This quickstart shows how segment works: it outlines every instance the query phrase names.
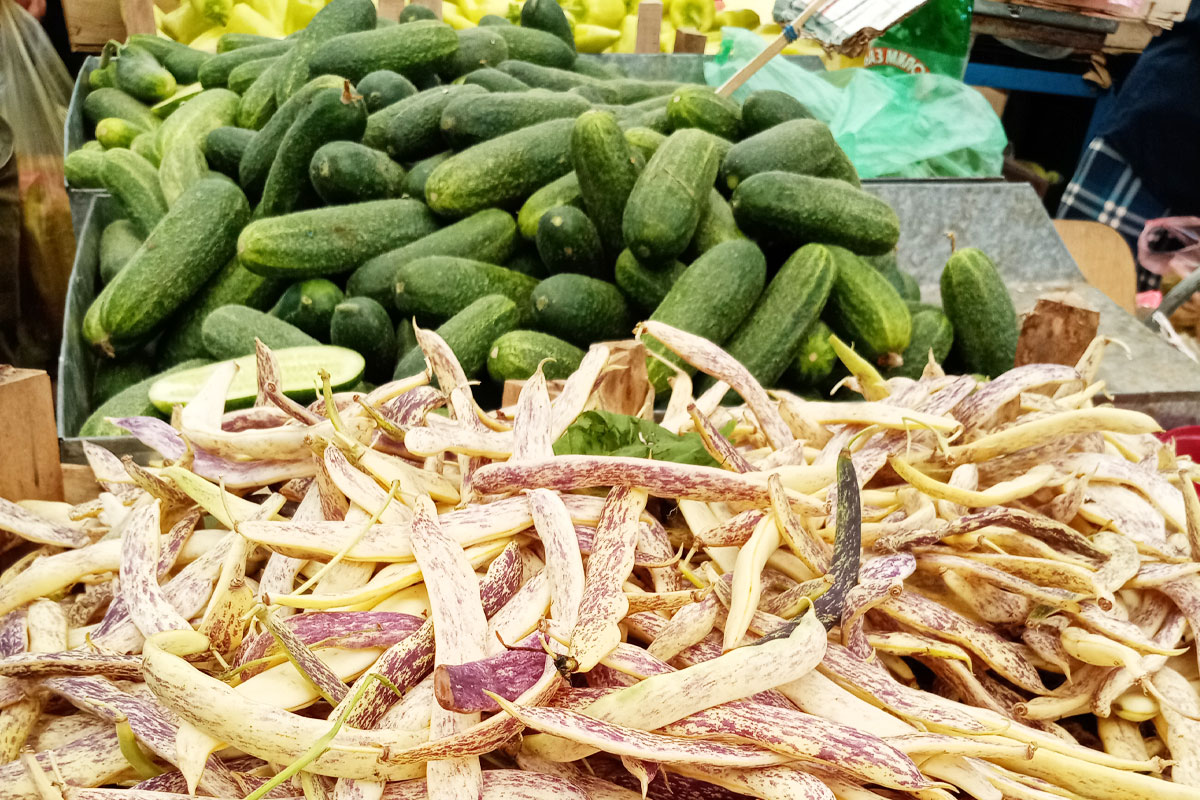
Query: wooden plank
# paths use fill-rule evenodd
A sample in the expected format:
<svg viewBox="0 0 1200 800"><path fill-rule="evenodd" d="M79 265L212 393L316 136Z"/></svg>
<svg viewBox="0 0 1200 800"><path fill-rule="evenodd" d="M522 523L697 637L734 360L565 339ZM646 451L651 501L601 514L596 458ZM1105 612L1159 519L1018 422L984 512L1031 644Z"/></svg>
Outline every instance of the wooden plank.
<svg viewBox="0 0 1200 800"><path fill-rule="evenodd" d="M1100 52L1104 45L1106 35L1101 32L1083 31L1013 19L1006 19L976 14L972 17L971 30L972 34L982 34L1050 45L1071 47L1078 52L1094 53Z"/></svg>
<svg viewBox="0 0 1200 800"><path fill-rule="evenodd" d="M156 28L152 0L120 0L121 17L124 23L127 35L136 33L155 34Z"/></svg>
<svg viewBox="0 0 1200 800"><path fill-rule="evenodd" d="M101 490L90 467L82 464L62 464L63 495L62 499L66 502L72 504L78 504L95 499L99 494Z"/></svg>
<svg viewBox="0 0 1200 800"><path fill-rule="evenodd" d="M1136 266L1133 254L1125 239L1114 229L1100 222L1088 220L1054 220L1054 226L1085 280L1131 314L1136 313Z"/></svg>
<svg viewBox="0 0 1200 800"><path fill-rule="evenodd" d="M659 53L661 48L660 41L663 12L663 4L659 2L643 2L638 6L637 28L635 46L635 53Z"/></svg>
<svg viewBox="0 0 1200 800"><path fill-rule="evenodd" d="M398 20L400 14L404 6L404 0L378 0L377 9L378 18L383 19Z"/></svg>
<svg viewBox="0 0 1200 800"><path fill-rule="evenodd" d="M122 17L120 0L63 0L64 17L71 49L76 52L98 53L106 42L113 39L124 42L127 35Z"/></svg>
<svg viewBox="0 0 1200 800"><path fill-rule="evenodd" d="M694 31L690 31L686 29L676 29L673 52L678 53L703 54L707 43L707 38L704 34Z"/></svg>
<svg viewBox="0 0 1200 800"><path fill-rule="evenodd" d="M0 497L14 501L27 499L61 500L63 491L62 471L60 466L50 378L43 370L18 369L8 365L0 365L0 419L6 424L0 426Z"/></svg>

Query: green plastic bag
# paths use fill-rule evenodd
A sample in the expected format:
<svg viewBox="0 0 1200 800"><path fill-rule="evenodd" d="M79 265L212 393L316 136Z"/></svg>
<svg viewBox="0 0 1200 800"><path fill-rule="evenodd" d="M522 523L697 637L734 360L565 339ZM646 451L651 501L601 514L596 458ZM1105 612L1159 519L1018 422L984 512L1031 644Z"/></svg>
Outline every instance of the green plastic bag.
<svg viewBox="0 0 1200 800"><path fill-rule="evenodd" d="M865 55L865 67L894 74L931 72L961 80L966 67L970 44L970 29L973 6L972 0L928 0L925 4L872 42Z"/></svg>
<svg viewBox="0 0 1200 800"><path fill-rule="evenodd" d="M1001 122L982 95L958 80L938 74L887 74L871 69L848 69L831 72L811 72L784 58L773 58L733 94L739 101L758 89L777 89L795 97L828 126L863 178L886 177L925 178L1000 176L1007 141ZM705 80L711 86L720 86L765 47L764 39L751 31L724 27L722 51L705 64Z"/></svg>

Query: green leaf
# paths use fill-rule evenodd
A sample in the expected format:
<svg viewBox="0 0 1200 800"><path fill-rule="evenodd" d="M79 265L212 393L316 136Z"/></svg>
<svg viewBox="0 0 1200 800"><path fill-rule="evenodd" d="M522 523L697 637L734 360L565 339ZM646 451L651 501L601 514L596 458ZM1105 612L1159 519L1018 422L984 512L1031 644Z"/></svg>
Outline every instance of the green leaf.
<svg viewBox="0 0 1200 800"><path fill-rule="evenodd" d="M720 466L707 452L699 435L695 433L676 435L650 420L603 411L588 411L578 417L554 445L555 455L575 454L616 456L642 458L713 467ZM721 431L728 436L735 424L731 421Z"/></svg>

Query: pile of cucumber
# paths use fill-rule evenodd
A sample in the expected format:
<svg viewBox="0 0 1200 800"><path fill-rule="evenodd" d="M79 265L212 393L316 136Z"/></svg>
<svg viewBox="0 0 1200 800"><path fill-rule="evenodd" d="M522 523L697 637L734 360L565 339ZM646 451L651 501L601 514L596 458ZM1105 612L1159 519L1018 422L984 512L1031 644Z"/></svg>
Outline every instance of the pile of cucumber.
<svg viewBox="0 0 1200 800"><path fill-rule="evenodd" d="M541 363L551 379L572 373L590 343L625 338L641 318L661 321L721 343L765 385L826 392L839 378L829 335L834 332L890 374L918 376L932 354L968 371L996 375L1013 366L1017 325L1011 303L993 264L979 250L959 249L942 275L942 308L921 304L916 282L895 265L899 221L889 205L861 189L857 173L826 127L787 94L763 90L739 104L699 85L629 79L575 54L567 18L555 2L525 2L519 27L497 17L458 32L409 5L397 25L379 25L372 0L332 0L303 31L280 41L229 33L212 57L163 38L133 37L94 73L83 109L99 140L67 157L71 185L107 188L124 213L100 238L100 274L105 284L83 321L83 334L104 356L94 381L99 406L81 434L116 433L101 418L149 411L150 373L252 354L256 336L273 348L334 345L361 353L368 383L408 376L424 368L411 323L436 328L473 378L524 379ZM660 391L682 363L651 339L650 376Z"/></svg>

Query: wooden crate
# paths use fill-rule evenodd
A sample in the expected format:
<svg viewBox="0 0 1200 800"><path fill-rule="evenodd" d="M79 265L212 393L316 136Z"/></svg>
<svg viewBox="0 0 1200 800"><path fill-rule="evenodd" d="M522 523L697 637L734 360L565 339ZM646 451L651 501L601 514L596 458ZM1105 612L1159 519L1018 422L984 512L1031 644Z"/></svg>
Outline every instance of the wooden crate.
<svg viewBox="0 0 1200 800"><path fill-rule="evenodd" d="M113 40L124 42L130 33L155 33L153 6L152 0L63 0L63 7L68 36L72 50L78 52L99 53L106 41Z"/></svg>

